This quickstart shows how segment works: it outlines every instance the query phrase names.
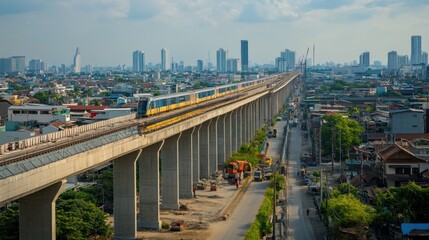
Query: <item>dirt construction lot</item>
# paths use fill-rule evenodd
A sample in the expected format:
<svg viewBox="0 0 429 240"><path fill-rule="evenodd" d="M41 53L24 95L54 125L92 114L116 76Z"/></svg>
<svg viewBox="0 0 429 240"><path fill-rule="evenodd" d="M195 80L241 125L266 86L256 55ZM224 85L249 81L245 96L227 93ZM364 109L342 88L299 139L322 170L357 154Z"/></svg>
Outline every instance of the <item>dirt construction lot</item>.
<svg viewBox="0 0 429 240"><path fill-rule="evenodd" d="M179 210L161 210L160 218L163 223L183 223L181 231L159 230L161 231L139 231L137 235L139 239L184 239L182 240L213 239L210 235L213 229L215 222L224 221L225 217L229 216L234 206L243 194L248 183L247 179L243 181L241 186L237 189L236 189L235 185L230 184L225 180L222 179L217 181L217 191L210 191L210 183L205 181L206 190L196 190L196 198L184 199L180 199L181 209Z"/></svg>

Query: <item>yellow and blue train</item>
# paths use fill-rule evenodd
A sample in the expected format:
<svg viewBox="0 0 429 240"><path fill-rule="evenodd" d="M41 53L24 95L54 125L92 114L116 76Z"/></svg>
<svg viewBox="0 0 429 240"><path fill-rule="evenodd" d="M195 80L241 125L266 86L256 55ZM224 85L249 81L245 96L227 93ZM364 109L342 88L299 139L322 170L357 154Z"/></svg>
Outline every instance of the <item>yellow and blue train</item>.
<svg viewBox="0 0 429 240"><path fill-rule="evenodd" d="M156 96L152 96L149 94L145 94L138 96L137 118L147 117L180 108L200 103L209 100L217 98L232 93L241 91L250 87L256 85L262 84L272 78L272 77L238 83L225 85L211 88L207 88L199 90L165 95Z"/></svg>

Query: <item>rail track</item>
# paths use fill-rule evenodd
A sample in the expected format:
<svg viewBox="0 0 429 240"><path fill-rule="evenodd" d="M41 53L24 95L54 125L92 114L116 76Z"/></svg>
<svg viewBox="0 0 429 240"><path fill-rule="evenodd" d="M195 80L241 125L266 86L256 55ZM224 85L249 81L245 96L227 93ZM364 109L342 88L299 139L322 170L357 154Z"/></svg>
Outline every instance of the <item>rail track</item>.
<svg viewBox="0 0 429 240"><path fill-rule="evenodd" d="M0 160L0 167L50 153L70 146L85 142L128 129L136 126L140 135L147 134L154 132L177 123L181 121L195 117L217 108L238 102L244 98L260 93L270 91L276 84L282 80L276 79L271 83L269 88L262 86L255 86L237 94L236 92L217 99L201 103L199 105L176 110L160 115L148 118L140 119L136 119L131 121L125 122L108 127L104 127L95 131L76 136L68 137L63 140L49 142L35 147L23 150L19 150L3 156Z"/></svg>

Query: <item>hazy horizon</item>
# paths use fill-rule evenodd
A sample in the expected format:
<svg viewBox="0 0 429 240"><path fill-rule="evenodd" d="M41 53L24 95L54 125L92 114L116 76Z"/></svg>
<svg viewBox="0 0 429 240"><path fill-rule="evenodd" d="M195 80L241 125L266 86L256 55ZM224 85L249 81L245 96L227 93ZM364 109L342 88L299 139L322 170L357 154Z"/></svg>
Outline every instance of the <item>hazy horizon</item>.
<svg viewBox="0 0 429 240"><path fill-rule="evenodd" d="M249 65L271 63L286 48L295 51L297 61L310 48L308 59L312 57L312 47L316 46L316 64L332 61L343 64L358 60L361 53L367 51L371 52L371 65L376 59L386 64L388 52L394 50L400 55L410 55L412 35L422 35L422 51L429 51L429 35L427 29L429 25L429 0L303 0L299 1L283 0L238 0L234 1L222 0L215 1L205 0L192 1L176 0L92 0L83 1L74 0L1 0L0 5L0 19L1 37L0 58L21 55L26 56L26 65L30 59L42 59L50 65L72 64L76 47L80 48L83 65L104 66L131 65L133 50L143 50L146 54L146 62L159 63L161 48L170 48L170 56L177 62L183 60L186 65L195 65L198 58L202 59L206 65L210 50L212 64L216 62L216 50L220 48L228 49L231 58L240 58L240 40L249 40Z"/></svg>

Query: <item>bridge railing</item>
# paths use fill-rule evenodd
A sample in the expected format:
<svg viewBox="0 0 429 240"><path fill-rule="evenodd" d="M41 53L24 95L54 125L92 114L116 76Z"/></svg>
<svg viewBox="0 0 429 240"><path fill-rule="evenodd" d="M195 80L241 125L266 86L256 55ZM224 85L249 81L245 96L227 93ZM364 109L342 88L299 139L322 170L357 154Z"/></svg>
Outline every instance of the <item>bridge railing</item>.
<svg viewBox="0 0 429 240"><path fill-rule="evenodd" d="M0 146L0 155L14 150L23 149L41 144L42 143L52 142L63 138L68 137L74 136L93 130L103 127L122 122L125 122L136 118L136 114L130 114L130 115L114 118L76 127L70 128L60 131L52 133L41 135L26 139L18 141L11 142L1 145Z"/></svg>

